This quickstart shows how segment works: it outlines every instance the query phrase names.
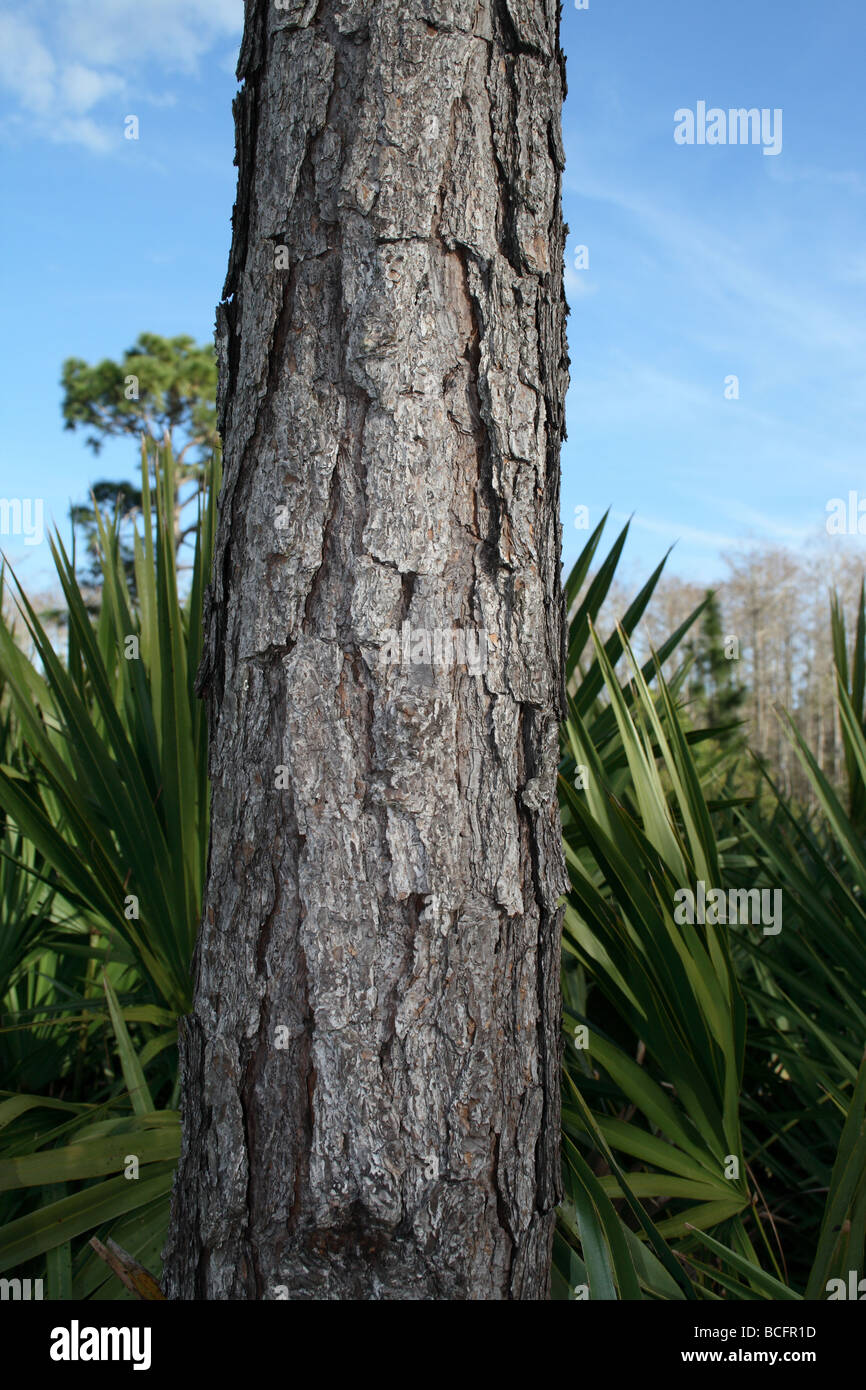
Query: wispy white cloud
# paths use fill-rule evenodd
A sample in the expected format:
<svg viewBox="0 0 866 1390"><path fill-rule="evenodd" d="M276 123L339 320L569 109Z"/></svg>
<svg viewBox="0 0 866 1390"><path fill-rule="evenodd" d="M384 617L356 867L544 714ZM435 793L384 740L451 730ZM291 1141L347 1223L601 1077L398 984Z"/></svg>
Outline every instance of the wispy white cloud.
<svg viewBox="0 0 866 1390"><path fill-rule="evenodd" d="M57 143L75 143L100 152L109 146L109 137L90 113L99 102L122 91L123 83L118 75L108 70L100 71L75 59L64 61L51 52L33 23L14 14L0 12L0 85L11 98L12 106L4 124L6 132L43 136Z"/></svg>
<svg viewBox="0 0 866 1390"><path fill-rule="evenodd" d="M866 333L848 307L835 307L820 291L816 292L806 276L793 288L789 278L762 264L759 254L741 244L729 217L719 223L694 218L680 205L665 205L656 191L651 198L631 188L626 190L586 169L566 173L565 184L570 193L615 206L632 220L655 244L679 277L689 282L700 296L729 310L732 303L745 310L765 335L769 330L785 341L843 351L863 351L866 346ZM772 253L772 240L765 238Z"/></svg>
<svg viewBox="0 0 866 1390"><path fill-rule="evenodd" d="M31 23L12 13L0 12L0 83L14 94L25 109L32 111L45 111L50 107L56 88L56 63Z"/></svg>
<svg viewBox="0 0 866 1390"><path fill-rule="evenodd" d="M632 527L663 536L672 545L679 540L717 549L741 549L769 541L794 542L801 545L813 542L822 532L817 524L807 527L782 522L771 515L738 505L727 498L720 498L694 509L735 521L746 522L751 529L747 532L734 533L713 529L699 527L674 518L660 519L636 514L632 519ZM612 518L623 522L629 519L625 512L611 511Z"/></svg>
<svg viewBox="0 0 866 1390"><path fill-rule="evenodd" d="M859 193L866 191L866 181L861 171L853 170L833 170L810 166L796 165L787 160L784 165L774 161L773 165L768 169L769 176L774 182L790 184L802 183L826 187L836 187Z"/></svg>
<svg viewBox="0 0 866 1390"><path fill-rule="evenodd" d="M837 279L849 283L866 286L866 252L858 251L843 257L834 267Z"/></svg>
<svg viewBox="0 0 866 1390"><path fill-rule="evenodd" d="M94 65L118 68L155 59L166 71L194 72L200 60L216 42L241 31L243 19L243 0L148 0L144 3L131 3L127 0L52 0L47 5L38 0L33 10L42 9L66 52L87 54Z"/></svg>
<svg viewBox="0 0 866 1390"><path fill-rule="evenodd" d="M606 362L590 375L574 375L569 393L569 407L583 427L610 428L613 421L618 429L628 422L644 427L692 424L706 420L708 412L717 412L720 406L721 386L714 393L708 387L625 354L617 353L615 360Z"/></svg>
<svg viewBox="0 0 866 1390"><path fill-rule="evenodd" d="M587 279L586 272L578 272L566 261L564 271L564 282L567 293L571 299L575 300L597 294L598 287L596 283Z"/></svg>
<svg viewBox="0 0 866 1390"><path fill-rule="evenodd" d="M175 99L171 92L147 91L157 73L190 75L196 71L202 58L217 44L240 35L243 19L243 0L149 0L143 5L121 0L30 0L25 18L6 1L0 0L0 88L8 102L1 127L7 137L46 139L56 143L75 143L99 153L118 145L117 109L108 114L107 103L116 103L134 87L137 102L169 106Z"/></svg>
<svg viewBox="0 0 866 1390"><path fill-rule="evenodd" d="M769 537L781 541L800 543L807 541L814 533L815 527L793 523L789 520L764 510L760 510L731 498L711 498L710 501L716 510L758 532L765 538Z"/></svg>
<svg viewBox="0 0 866 1390"><path fill-rule="evenodd" d="M667 539L672 544L681 539L716 548L735 547L741 543L740 538L721 532L700 528L673 520L664 520L638 515L631 518L632 527L657 534ZM612 510L611 515L613 519L624 522L630 519L627 513Z"/></svg>
<svg viewBox="0 0 866 1390"><path fill-rule="evenodd" d="M236 75L238 59L238 47L235 45L226 51L223 57L219 62L219 67L233 77Z"/></svg>

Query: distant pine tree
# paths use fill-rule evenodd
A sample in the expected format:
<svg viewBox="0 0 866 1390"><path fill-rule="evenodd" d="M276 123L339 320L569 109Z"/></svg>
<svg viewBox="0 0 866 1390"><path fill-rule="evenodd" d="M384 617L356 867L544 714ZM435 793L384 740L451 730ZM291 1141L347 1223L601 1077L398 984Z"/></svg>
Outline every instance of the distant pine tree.
<svg viewBox="0 0 866 1390"><path fill-rule="evenodd" d="M188 334L167 338L144 332L117 362L107 358L93 365L73 357L63 363L61 381L64 392L62 412L66 430L87 429L86 443L97 456L106 439L127 436L138 444L143 435L162 445L167 436L176 458L174 509L174 530L176 551L196 532L196 521L185 526L180 517L186 506L203 496L208 462L219 441L216 424L216 360L213 344L199 344ZM86 563L78 572L83 583L97 588L101 581L101 569L96 557L98 538L96 508L108 524L117 517L120 551L131 590L134 586L132 533L141 509L141 491L132 483L101 480L94 484L91 497L69 507L74 536L81 538L76 547Z"/></svg>
<svg viewBox="0 0 866 1390"><path fill-rule="evenodd" d="M717 727L723 729L714 742L728 753L744 748L745 736L742 728L726 728L742 718L748 691L738 678L736 657L727 644L720 603L714 591L708 591L706 607L696 634L687 645L687 654L692 660L686 688L689 715L695 727Z"/></svg>

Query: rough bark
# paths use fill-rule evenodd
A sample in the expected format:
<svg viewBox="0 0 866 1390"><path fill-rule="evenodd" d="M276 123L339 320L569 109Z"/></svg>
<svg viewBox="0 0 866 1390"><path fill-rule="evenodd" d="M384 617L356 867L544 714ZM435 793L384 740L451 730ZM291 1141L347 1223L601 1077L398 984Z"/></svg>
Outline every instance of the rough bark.
<svg viewBox="0 0 866 1390"><path fill-rule="evenodd" d="M544 1299L559 1178L559 897L566 886L555 798L564 632L560 578L559 467L567 378L561 201L563 68L557 0L285 0L247 0L236 109L238 189L229 272L217 319L225 472L199 688L209 697L214 818L192 1016L182 1026L184 1138L165 1265L170 1298ZM487 667L388 658L387 633L417 630L482 633Z"/></svg>

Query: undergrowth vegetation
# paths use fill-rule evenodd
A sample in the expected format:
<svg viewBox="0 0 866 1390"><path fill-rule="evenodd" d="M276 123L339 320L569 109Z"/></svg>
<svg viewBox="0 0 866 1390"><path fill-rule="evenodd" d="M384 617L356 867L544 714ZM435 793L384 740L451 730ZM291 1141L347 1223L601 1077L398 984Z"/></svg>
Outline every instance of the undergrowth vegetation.
<svg viewBox="0 0 866 1390"><path fill-rule="evenodd" d="M819 810L787 804L762 768L763 794L743 794L746 747L730 726L709 728L688 694L689 634L700 630L704 604L640 666L630 644L662 573L660 565L603 641L604 607L628 528L599 562L602 520L568 577L568 709L562 732L559 790L570 890L563 910L563 1196L554 1254L555 1299L791 1299L827 1297L828 1282L863 1269L866 1226L866 845L866 613L862 594L852 634L837 603L830 609L847 785L831 786L792 720L780 715ZM94 610L58 537L51 548L66 607L67 650L61 660L31 602L16 588L16 622L0 622L0 1115L0 1272L45 1279L47 1298L130 1298L89 1244L90 1236L113 1240L158 1276L174 1165L179 1151L177 1018L190 1007L190 962L199 916L208 840L206 717L193 689L200 653L203 591L212 558L218 464L201 510L191 583L182 595L175 556L173 459L163 451L142 461L142 519L131 584L115 528L99 521L100 601ZM726 902L779 905L773 917L684 922L681 904L703 892Z"/></svg>

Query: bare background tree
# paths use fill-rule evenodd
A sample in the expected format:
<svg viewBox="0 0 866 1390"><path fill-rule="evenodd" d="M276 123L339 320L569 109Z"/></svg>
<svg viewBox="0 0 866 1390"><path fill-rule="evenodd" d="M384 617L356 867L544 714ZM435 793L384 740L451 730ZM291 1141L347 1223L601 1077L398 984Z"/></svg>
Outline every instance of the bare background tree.
<svg viewBox="0 0 866 1390"><path fill-rule="evenodd" d="M567 378L561 201L563 65L556 0L246 0L236 113L239 176L231 259L217 326L225 473L200 685L210 699L213 820L193 1013L182 1030L184 1139L165 1265L170 1298L544 1299L559 1178L559 896L566 886L555 797L563 654L558 471ZM415 635L468 631L483 642L484 671L441 660L382 659L405 623Z"/></svg>
<svg viewBox="0 0 866 1390"><path fill-rule="evenodd" d="M833 538L819 536L796 551L784 546L757 542L724 557L724 570L718 582L706 587L671 575L662 578L636 640L635 652L642 660L694 609L710 586L717 595L724 635L736 638L738 655L731 663L733 676L746 690L738 712L750 747L764 759L785 796L812 806L815 795L776 712L779 707L790 711L814 752L820 768L835 786L844 781L845 767L833 665L833 647L830 614L831 593L836 593L846 618L849 643L853 640L863 574L861 556ZM612 586L605 612L612 621L623 613L634 590L620 581ZM682 651L668 663L668 672L682 660Z"/></svg>

